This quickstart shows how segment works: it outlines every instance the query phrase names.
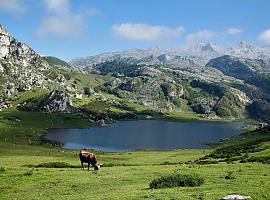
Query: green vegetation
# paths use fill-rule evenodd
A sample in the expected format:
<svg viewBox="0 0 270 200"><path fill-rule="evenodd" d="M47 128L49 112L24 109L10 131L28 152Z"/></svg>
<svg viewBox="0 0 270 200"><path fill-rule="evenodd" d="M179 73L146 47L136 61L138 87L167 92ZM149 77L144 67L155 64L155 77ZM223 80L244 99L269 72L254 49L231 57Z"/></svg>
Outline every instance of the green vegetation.
<svg viewBox="0 0 270 200"><path fill-rule="evenodd" d="M224 178L226 179L230 179L231 180L236 178L234 174L234 171L230 170L228 171L227 172L227 173Z"/></svg>
<svg viewBox="0 0 270 200"><path fill-rule="evenodd" d="M81 166L79 165L72 165L68 163L64 162L49 162L45 163L41 163L36 165L26 165L27 167L44 168L78 168Z"/></svg>
<svg viewBox="0 0 270 200"><path fill-rule="evenodd" d="M87 95L91 95L91 91L89 87L84 87L84 94Z"/></svg>
<svg viewBox="0 0 270 200"><path fill-rule="evenodd" d="M91 168L89 173L87 170L82 171L80 168L45 168L47 167L36 168L25 166L31 164L36 165L53 162L63 162L73 166L79 166L78 151L67 150L56 148L51 148L44 146L22 145L8 145L0 146L0 164L5 167L5 171L0 173L0 189L1 187L0 199L13 199L17 198L24 199L66 199L83 199L87 196L93 196L97 199L119 199L119 195L123 199L185 199L190 200L200 198L214 200L232 193L251 195L254 200L265 200L269 199L270 195L268 188L270 182L269 177L270 170L268 165L257 163L213 164L204 165L192 164L185 164L200 157L209 151L195 150L185 150L158 152L147 152L106 153L96 152L99 161L106 164L100 171L96 172ZM198 187L184 187L166 188L153 190L149 189L149 183L157 177L166 176L170 174L199 174L204 177L205 183ZM234 171L235 179L224 179L229 171ZM167 161L172 164L164 165L164 161ZM32 171L32 175L23 175L29 172Z"/></svg>
<svg viewBox="0 0 270 200"><path fill-rule="evenodd" d="M172 175L164 176L160 178L155 179L152 181L151 181L149 186L151 189L166 188L180 187L191 186L189 187L199 186L203 184L204 180L205 179L201 176L197 174L174 174Z"/></svg>
<svg viewBox="0 0 270 200"><path fill-rule="evenodd" d="M126 76L130 76L133 72L134 70L139 68L142 65L137 65L132 63L119 61L107 61L109 62L102 63L95 66L95 69L101 73L103 75L113 74L120 73L118 74L123 74Z"/></svg>
<svg viewBox="0 0 270 200"><path fill-rule="evenodd" d="M61 66L65 66L69 67L70 65L66 62L56 57L52 56L44 56L46 57L42 57L52 66L56 66L54 65L58 66L56 65Z"/></svg>
<svg viewBox="0 0 270 200"><path fill-rule="evenodd" d="M264 92L268 92L270 88L270 74L268 73L255 73L245 81L249 84L252 84L263 89L264 90L266 91Z"/></svg>
<svg viewBox="0 0 270 200"><path fill-rule="evenodd" d="M268 188L270 181L269 157L270 153L270 144L267 139L269 131L248 133L242 137L224 141L212 145L219 148L215 150L199 150L149 151L111 153L95 152L99 162L104 164L100 171L96 172L91 168L90 172L80 170L80 163L77 150L62 149L57 143L48 143L42 139L42 135L50 128L71 128L78 127L82 128L92 126L87 119L83 119L79 114L27 112L18 111L15 106L27 100L45 95L47 91L37 88L32 91L21 93L13 101L14 107L0 113L0 199L83 199L90 196L99 199L191 199L206 199L215 200L232 193L236 193L249 195L255 200L268 200L270 196ZM96 116L105 114L119 116L132 113L137 116L146 115L174 120L186 119L191 120L200 118L189 110L185 109L181 112L165 113L165 117L159 113L147 110L144 106L126 101L117 97L104 93L105 98L119 101L124 107L109 106L91 96L76 101L76 105L84 105L88 112L95 112ZM91 88L99 83L93 80L85 80L82 76L75 79L84 87L87 82ZM175 186L199 186L197 187L173 187ZM233 153L228 147L233 146ZM73 75L70 81L75 80ZM149 188L160 188L154 190Z"/></svg>
<svg viewBox="0 0 270 200"><path fill-rule="evenodd" d="M196 162L201 164L214 163L220 163L225 162L229 163L238 162L244 163L249 162L258 162L270 164L270 152L269 148L270 142L270 130L269 126L258 130L252 130L254 131L244 133L229 140L225 140L221 142L212 144L209 144L217 148L209 154L197 160Z"/></svg>

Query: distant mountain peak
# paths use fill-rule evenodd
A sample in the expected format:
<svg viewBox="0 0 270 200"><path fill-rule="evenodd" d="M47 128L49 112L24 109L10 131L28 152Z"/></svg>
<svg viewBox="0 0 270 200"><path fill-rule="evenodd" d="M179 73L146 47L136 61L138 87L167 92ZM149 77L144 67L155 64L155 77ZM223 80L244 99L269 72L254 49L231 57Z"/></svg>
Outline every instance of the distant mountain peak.
<svg viewBox="0 0 270 200"><path fill-rule="evenodd" d="M149 48L145 50L137 49L131 49L123 51L114 52L102 54L97 55L86 58L73 59L69 64L77 66L82 66L91 65L99 63L113 60L124 59L130 58L138 61L144 64L152 64L161 62L164 63L168 63L176 65L187 65L191 63L195 63L201 66L205 65L209 60L223 55L230 55L236 57L242 58L257 59L270 59L270 46L258 47L248 42L242 41L230 48L226 48L222 46L212 42L184 45L178 46L172 49L168 50L163 49L158 47ZM184 57L191 62L185 63L187 62L183 63Z"/></svg>
<svg viewBox="0 0 270 200"><path fill-rule="evenodd" d="M0 25L0 34L3 35L10 35L2 25Z"/></svg>
<svg viewBox="0 0 270 200"><path fill-rule="evenodd" d="M238 43L237 46L241 47L244 48L242 47L247 47L251 48L255 46L248 42L242 41Z"/></svg>
<svg viewBox="0 0 270 200"><path fill-rule="evenodd" d="M262 49L264 48L254 46L254 45L248 42L245 42L241 41L241 42L234 46L230 48L230 54L236 57L245 58L250 58L252 59L265 57L269 57L269 55L265 55L268 53Z"/></svg>

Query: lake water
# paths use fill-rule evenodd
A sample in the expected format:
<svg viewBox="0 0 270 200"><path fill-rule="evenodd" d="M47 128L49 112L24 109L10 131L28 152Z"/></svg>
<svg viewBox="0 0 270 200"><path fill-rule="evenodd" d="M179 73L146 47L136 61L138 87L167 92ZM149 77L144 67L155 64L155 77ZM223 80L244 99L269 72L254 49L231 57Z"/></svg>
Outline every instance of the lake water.
<svg viewBox="0 0 270 200"><path fill-rule="evenodd" d="M152 120L141 120L137 121L127 121L110 124L106 127L102 127L82 129L51 129L45 137L46 139L63 143L65 148L72 149L93 149L98 151L115 152L142 150L162 150L185 149L203 149L210 148L202 143L212 142L231 137L240 133L240 127L247 125L247 123L235 122L218 123L210 122L176 122Z"/></svg>

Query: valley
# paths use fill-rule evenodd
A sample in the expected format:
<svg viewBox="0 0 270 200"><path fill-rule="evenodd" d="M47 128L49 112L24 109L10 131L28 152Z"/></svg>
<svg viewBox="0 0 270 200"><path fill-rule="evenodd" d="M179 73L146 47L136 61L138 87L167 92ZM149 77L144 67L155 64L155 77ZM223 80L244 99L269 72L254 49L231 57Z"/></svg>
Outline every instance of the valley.
<svg viewBox="0 0 270 200"><path fill-rule="evenodd" d="M0 25L0 199L84 199L88 195L101 199L219 199L227 194L236 193L250 195L255 200L266 200L270 198L270 194L267 187L270 183L269 175L270 139L270 132L269 128L270 112L269 79L270 81L269 47L257 47L244 42L230 48L224 48L211 43L195 45L187 49L182 47L171 51L155 48L145 50L135 49L119 52L113 52L82 58L75 58L67 62L53 56L41 56L28 46L14 38L4 27ZM99 172L80 170L78 154L78 150L65 149L61 143L47 140L44 136L50 129L64 129L96 127L121 121L146 120L187 123L198 122L212 123L217 122L252 122L257 124L253 127L246 127L242 134L207 144L214 149L181 149L161 151L147 150L119 152L111 152L93 151L104 165ZM198 173L204 177L205 181L201 187L179 187L163 189L150 189L149 184L152 180L163 176L177 173L188 174Z"/></svg>

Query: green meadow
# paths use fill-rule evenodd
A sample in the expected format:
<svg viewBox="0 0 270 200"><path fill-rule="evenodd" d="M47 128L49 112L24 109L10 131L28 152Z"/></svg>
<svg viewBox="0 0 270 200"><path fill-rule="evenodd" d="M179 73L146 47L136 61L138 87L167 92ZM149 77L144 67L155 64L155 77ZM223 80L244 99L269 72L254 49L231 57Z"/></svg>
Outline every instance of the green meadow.
<svg viewBox="0 0 270 200"><path fill-rule="evenodd" d="M249 195L255 200L270 200L270 167L267 163L270 153L269 137L264 135L266 139L258 144L256 150L246 153L241 156L257 157L266 159L266 164L258 161L241 163L237 156L232 158L230 162L209 157L205 160L214 162L206 162L202 165L198 160L214 152L214 150L185 150L163 151L146 151L115 153L96 152L98 161L104 164L100 171L95 172L92 167L90 171L80 169L80 163L77 150L70 150L64 149L57 145L50 144L45 141L41 142L40 137L50 128L89 127L89 122L73 114L53 114L34 112L22 112L15 109L11 109L0 113L0 199L126 199L200 199L215 200L232 193ZM189 187L177 187L157 189L150 189L150 182L163 176L169 176L175 174L198 174L204 178L204 182L201 186ZM237 138L231 141L223 142L223 146L242 144L244 140L239 140ZM261 138L259 134L245 136L252 141Z"/></svg>

